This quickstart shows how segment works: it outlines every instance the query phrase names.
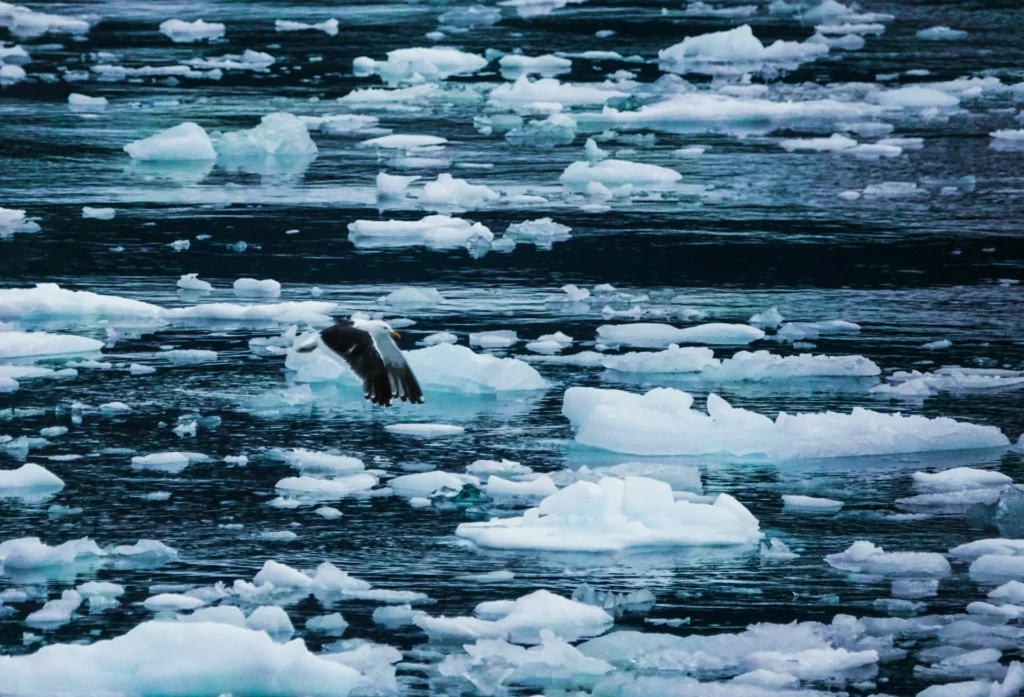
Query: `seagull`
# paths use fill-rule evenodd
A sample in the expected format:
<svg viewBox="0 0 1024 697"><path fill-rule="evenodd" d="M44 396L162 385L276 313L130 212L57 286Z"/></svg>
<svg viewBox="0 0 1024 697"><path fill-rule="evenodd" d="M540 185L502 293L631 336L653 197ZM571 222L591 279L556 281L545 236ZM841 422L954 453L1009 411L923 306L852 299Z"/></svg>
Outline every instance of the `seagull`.
<svg viewBox="0 0 1024 697"><path fill-rule="evenodd" d="M340 322L318 333L316 339L296 348L299 353L308 353L322 346L329 356L348 365L363 381L364 397L375 404L389 407L394 397L415 404L424 403L423 394L419 384L404 356L393 339L401 336L387 323L380 320L365 320L357 318Z"/></svg>

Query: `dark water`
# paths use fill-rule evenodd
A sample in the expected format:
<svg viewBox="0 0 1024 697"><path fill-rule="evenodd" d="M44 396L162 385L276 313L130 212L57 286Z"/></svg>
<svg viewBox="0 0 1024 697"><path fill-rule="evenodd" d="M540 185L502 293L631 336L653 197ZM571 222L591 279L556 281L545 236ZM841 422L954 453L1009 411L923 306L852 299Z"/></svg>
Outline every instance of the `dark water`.
<svg viewBox="0 0 1024 697"><path fill-rule="evenodd" d="M270 111L323 116L351 111L334 99L381 81L352 75L352 58L432 43L425 38L448 3L31 3L33 9L99 18L83 41L59 35L20 41L32 55L27 80L0 89L0 206L25 210L43 230L0 239L0 280L5 288L47 282L174 307L195 303L175 292L179 275L195 272L218 288L208 301L236 302L229 285L238 277L274 278L283 284L281 300L309 300L314 285L344 314L384 309L376 299L406 284L437 288L448 300L440 307L385 313L412 318L402 348L433 332L515 329L522 339L562 330L590 350L604 303L557 305L543 300L567 283L648 295L644 309L664 307L676 295L714 321L740 322L775 304L789 321L843 319L861 324L861 333L816 339L815 354L862 354L889 372L943 366L1024 367L1024 285L1003 282L1024 276L1022 152L993 148L989 131L1018 128L1024 90L986 90L933 117L912 109L880 119L896 126L890 137L923 138L922 148L875 160L825 152L786 152L776 142L782 137L829 136L837 126L785 127L738 135L729 127L653 131L655 144L636 147L620 135L599 145L629 160L672 167L704 192L683 188L611 201L607 212L587 212L557 181L592 132L582 127L571 144L548 149L518 147L474 129L473 116L498 114L483 97L503 79L494 67L443 82L481 95L473 99L415 103L406 109L357 109L395 132L445 136L450 167L405 172L431 179L441 170L507 194L540 194L547 203L496 205L459 214L499 232L510 224L548 216L572 228L572 237L548 250L520 244L510 253L410 248L359 250L348 240L347 224L357 219L417 219L425 214L412 198L378 209L373 178L391 164L359 143L370 135L314 132L316 159L273 172L213 165L171 175L130 161L121 145L189 120L212 132L249 128ZM872 514L896 511L895 498L912 495L911 473L964 465L1024 477L1022 456L1010 450L910 455L808 463L699 460L705 493L730 492L750 508L768 537L781 539L802 555L790 563L764 564L754 549L687 549L593 555L485 551L456 543L458 523L509 515L527 505L496 501L470 509L412 508L400 497L350 497L332 503L344 517L324 521L307 506L292 510L269 507L277 480L296 472L267 455L268 448L338 449L394 476L426 466L461 473L473 460L510 458L545 473L637 459L579 447L560 409L565 388L580 385L629 389L675 386L701 397L712 391L758 413L845 411L857 406L995 425L1014 442L1024 429L1020 390L945 395L894 403L867 393L878 378L714 384L668 375L630 379L591 368L538 364L550 388L525 395L486 397L443 395L421 407L371 408L352 389L316 383L314 402L268 417L250 409L252 397L292 384L282 359L250 352L249 339L279 335L286 326L251 322L177 322L160 326L76 317L18 320L22 328L70 332L110 341L101 360L155 365L151 375L82 369L76 378L23 381L20 391L0 395L0 435L35 436L41 428L64 424L71 431L27 456L63 478L66 488L41 504L0 498L0 541L34 534L52 545L87 535L105 546L156 538L179 550L179 560L154 569L87 568L28 585L0 575L0 588L30 587L36 597L0 619L0 654L22 654L26 616L64 589L94 578L124 584L122 605L42 633L44 643L88 642L120 635L153 615L141 606L153 584L205 585L251 578L268 558L307 570L326 560L382 588L422 591L437 600L430 614L466 615L483 600L512 599L542 587L567 596L583 581L603 590L650 589L658 599L650 618L692 618L689 627L653 627L637 617L622 618L615 627L684 634L737 631L755 622L830 621L835 614L886 616L872 601L889 596L888 582L854 582L822 561L864 538L888 550L943 552L969 540L1004 536L984 510L941 512L927 519L893 522ZM888 86L993 76L1010 86L1024 79L1023 9L1011 2L868 2L861 10L896 15L861 51L839 51L765 82L771 99L798 99L910 69L928 69L929 76L897 76ZM623 68L644 84L660 78L656 52L694 34L731 28L744 20L684 17L681 6L593 0L527 19L504 6L501 22L450 34L442 43L472 52L520 49L527 55L600 49L644 57L644 63L576 58L562 82L591 83ZM95 65L94 52L111 52L110 64L137 67L245 51L267 51L277 59L266 73L226 71L221 80L64 81L59 75ZM301 636L305 618L339 610L351 624L346 634L412 651L426 642L418 628L387 629L369 619L376 603L349 601L328 609L311 598L286 609ZM856 691L914 695L930 683L913 674L915 652L936 642L896 639L909 657L880 665L875 682ZM956 561L926 613L956 614L988 592ZM155 27L169 17L225 22L228 34L214 43L171 44ZM130 455L184 449L213 457L176 475L131 469ZM748 20L762 41L806 39L812 27L762 9ZM389 434L384 426L410 420L464 425L465 435L421 442ZM841 514L783 512L780 495L801 492L846 501ZM886 181L918 182L919 197L843 199L837 193ZM169 367L157 354L163 346L218 351L217 362ZM183 441L166 428L188 413L221 417L221 425ZM341 33L273 31L274 18L318 22L335 16ZM410 694L430 694L436 671L399 668L399 685ZM95 405L117 400L133 405L132 413L112 418L89 411L76 423L72 401ZM68 109L69 92L108 97L109 105L90 119ZM927 42L913 33L939 24L969 31L966 41ZM502 568L517 576L503 585L475 585L453 577ZM81 219L84 205L117 208L113 221ZM763 339L747 348L798 354L791 345ZM82 508L81 514L55 518L46 513L52 503ZM259 532L296 531L291 543L262 541ZM700 158L674 158L673 149L711 145ZM954 342L940 355L919 347L938 338ZM219 459L244 453L249 466L230 469ZM706 76L688 75L698 90L719 89ZM939 191L975 176L974 190ZM156 489L172 493L168 502L141 498ZM177 253L167 245L186 238L191 248ZM498 355L528 355L522 343ZM1020 655L1017 647L1004 651L1003 665ZM20 460L0 452L5 470ZM63 368L64 358L38 364Z"/></svg>

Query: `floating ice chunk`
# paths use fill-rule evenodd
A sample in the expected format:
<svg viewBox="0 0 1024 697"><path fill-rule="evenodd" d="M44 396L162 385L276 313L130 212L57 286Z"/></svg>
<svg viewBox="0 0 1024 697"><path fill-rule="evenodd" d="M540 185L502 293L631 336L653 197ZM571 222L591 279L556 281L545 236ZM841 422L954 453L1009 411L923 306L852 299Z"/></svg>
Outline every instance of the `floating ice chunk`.
<svg viewBox="0 0 1024 697"><path fill-rule="evenodd" d="M675 501L668 483L641 477L627 477L623 479L605 478L596 484L582 480L543 500L538 508L527 511L523 516L478 523L462 523L456 530L457 535L471 540L480 546L498 548L594 552L620 550L631 547L689 545L744 544L761 539L757 520L738 502L726 494L720 494L713 505Z"/></svg>
<svg viewBox="0 0 1024 697"><path fill-rule="evenodd" d="M124 587L116 583L97 581L91 581L79 585L76 590L82 597L87 598L99 597L112 599L120 597L124 594Z"/></svg>
<svg viewBox="0 0 1024 697"><path fill-rule="evenodd" d="M368 473L362 473L330 479L324 479L308 476L290 477L279 480L276 485L277 490L294 493L305 494L314 499L330 499L343 497L356 492L372 489L378 482L377 477Z"/></svg>
<svg viewBox="0 0 1024 697"><path fill-rule="evenodd" d="M957 96L932 87L916 85L902 87L886 90L877 95L878 102L885 107L911 109L943 108L947 109L959 106L960 100Z"/></svg>
<svg viewBox="0 0 1024 697"><path fill-rule="evenodd" d="M463 641L481 638L502 638L518 644L536 644L542 642L541 631L548 630L569 641L596 636L608 630L613 625L613 618L602 609L562 597L545 590L539 590L508 604L507 611L497 620L483 620L471 617L457 617L453 618L422 616L413 619L414 623L426 632L433 640L448 641Z"/></svg>
<svg viewBox="0 0 1024 697"><path fill-rule="evenodd" d="M379 200L398 199L405 197L409 185L422 177L418 176L410 176L390 175L384 172L380 172L376 177L377 196ZM349 229L352 230L352 226L364 221L357 221L357 223L350 224Z"/></svg>
<svg viewBox="0 0 1024 697"><path fill-rule="evenodd" d="M466 471L471 474L479 476L491 475L522 476L533 474L532 468L520 464L520 463L504 459L500 461L490 460L478 460L467 466Z"/></svg>
<svg viewBox="0 0 1024 697"><path fill-rule="evenodd" d="M919 39L934 41L953 41L966 39L969 36L967 31L952 29L945 25L941 26L935 26L925 29L920 30L914 35Z"/></svg>
<svg viewBox="0 0 1024 697"><path fill-rule="evenodd" d="M828 320L816 322L790 322L783 324L774 336L777 340L790 341L801 341L826 336L860 332L861 327L854 323L842 320Z"/></svg>
<svg viewBox="0 0 1024 697"><path fill-rule="evenodd" d="M116 209L112 208L96 208L87 206L82 208L82 215L83 219L111 220L116 216Z"/></svg>
<svg viewBox="0 0 1024 697"><path fill-rule="evenodd" d="M345 134L361 132L376 127L379 122L379 118L371 115L347 114L336 114L321 116L300 116L303 121L311 130L318 129L324 132L334 134Z"/></svg>
<svg viewBox="0 0 1024 697"><path fill-rule="evenodd" d="M279 296L281 291L281 285L278 281L271 279L258 280L250 278L239 278L233 284L233 288L236 295L254 295Z"/></svg>
<svg viewBox="0 0 1024 697"><path fill-rule="evenodd" d="M323 506L314 510L314 513L327 520L335 520L343 516L341 511L332 507Z"/></svg>
<svg viewBox="0 0 1024 697"><path fill-rule="evenodd" d="M311 138L304 122L293 114L282 112L276 112L263 117L259 125L251 129L225 133L216 140L216 151L221 157L236 160L273 157L280 158L311 158L317 154L317 147Z"/></svg>
<svg viewBox="0 0 1024 697"><path fill-rule="evenodd" d="M44 492L55 492L64 488L64 482L58 477L39 465L32 463L26 463L17 469L11 470L0 470L0 498L15 496L19 497L26 494L38 494Z"/></svg>
<svg viewBox="0 0 1024 697"><path fill-rule="evenodd" d="M151 566L163 564L172 561L178 557L178 551L157 540L147 540L143 539L132 545L118 545L108 550L109 553L135 565L146 565Z"/></svg>
<svg viewBox="0 0 1024 697"><path fill-rule="evenodd" d="M477 346L483 348L504 348L512 346L519 341L516 331L510 330L492 330L494 331L475 332L469 334L469 342L471 346Z"/></svg>
<svg viewBox="0 0 1024 697"><path fill-rule="evenodd" d="M163 310L162 316L171 320L212 320L264 322L269 321L292 324L300 322L305 322L312 325L328 325L334 323L329 314L337 309L336 303L320 301L301 301L266 304L243 305L227 303L209 303L193 306Z"/></svg>
<svg viewBox="0 0 1024 697"><path fill-rule="evenodd" d="M1002 371L992 374L983 370L946 366L932 373L908 372L900 371L889 377L889 382L872 388L872 392L884 395L905 396L926 396L940 392L955 392L959 393L1024 387L1024 374L1014 371Z"/></svg>
<svg viewBox="0 0 1024 697"><path fill-rule="evenodd" d="M761 559L773 561L777 560L781 561L794 559L799 557L799 554L794 553L785 543L777 539L772 539L770 547L763 544L760 545L759 555Z"/></svg>
<svg viewBox="0 0 1024 697"><path fill-rule="evenodd" d="M400 605L376 608L373 612L372 618L375 623L384 625L390 627L395 627L412 625L414 618L424 616L426 613L420 610L413 610L410 605Z"/></svg>
<svg viewBox="0 0 1024 697"><path fill-rule="evenodd" d="M146 138L135 141L124 146L124 150L133 159L148 161L184 161L213 160L217 155L210 137L202 127L192 122L186 122Z"/></svg>
<svg viewBox="0 0 1024 697"><path fill-rule="evenodd" d="M676 182L682 178L681 174L674 170L660 166L614 159L607 159L594 164L587 161L577 161L568 166L558 179L565 185L579 187L595 182L608 186L618 186L629 184L640 186L665 186Z"/></svg>
<svg viewBox="0 0 1024 697"><path fill-rule="evenodd" d="M191 22L175 19L169 19L160 24L159 31L176 43L193 43L198 41L222 38L225 33L225 25L221 23L208 23L201 19Z"/></svg>
<svg viewBox="0 0 1024 697"><path fill-rule="evenodd" d="M314 617L307 620L306 625L307 630L335 636L340 636L344 633L348 626L348 622L344 619L341 613L333 613L333 614Z"/></svg>
<svg viewBox="0 0 1024 697"><path fill-rule="evenodd" d="M778 651L758 651L751 654L745 659L745 664L755 669L768 670L777 673L785 672L799 678L808 679L830 677L838 673L878 663L879 653L873 649L862 651L849 651L844 648L830 648L810 649L798 652Z"/></svg>
<svg viewBox="0 0 1024 697"><path fill-rule="evenodd" d="M150 469L175 474L180 473L191 464L209 459L207 456L197 453L175 452L163 452L142 456L132 456L132 469Z"/></svg>
<svg viewBox="0 0 1024 697"><path fill-rule="evenodd" d="M281 607L270 605L265 605L255 609L246 619L246 626L251 629L265 632L278 640L289 639L294 632L294 628L287 614Z"/></svg>
<svg viewBox="0 0 1024 697"><path fill-rule="evenodd" d="M394 434L412 436L422 438L432 438L463 434L465 431L464 427L455 425L435 423L408 423L406 424L392 424L385 427L387 431Z"/></svg>
<svg viewBox="0 0 1024 697"><path fill-rule="evenodd" d="M51 567L68 566L76 562L106 555L90 538L82 538L64 543L55 547L44 544L37 537L27 537L6 541L0 544L0 562L5 571L43 569Z"/></svg>
<svg viewBox="0 0 1024 697"><path fill-rule="evenodd" d="M690 347L682 348L673 343L663 352L632 352L619 355L606 355L601 358L601 363L607 370L631 373L694 373L703 371L710 366L718 364L711 349L700 347Z"/></svg>
<svg viewBox="0 0 1024 697"><path fill-rule="evenodd" d="M427 336L419 342L425 346L433 346L442 343L448 343L453 344L458 342L458 336L450 332L444 331L436 333Z"/></svg>
<svg viewBox="0 0 1024 697"><path fill-rule="evenodd" d="M450 677L462 677L481 691L505 691L505 685L524 685L539 688L552 684L582 686L590 686L603 676L613 671L612 666L603 660L589 658L548 630L541 630L540 645L529 649L511 644L499 639L479 639L474 645L465 645L466 654L452 654L446 657L439 667L440 674ZM567 0L554 0L563 3Z"/></svg>
<svg viewBox="0 0 1024 697"><path fill-rule="evenodd" d="M988 597L996 602L1016 604L1017 605L1024 604L1024 583L1015 580L1011 580L988 593Z"/></svg>
<svg viewBox="0 0 1024 697"><path fill-rule="evenodd" d="M542 475L533 480L517 482L505 479L491 474L483 488L488 495L495 496L530 497L546 497L557 493L558 489L549 476Z"/></svg>
<svg viewBox="0 0 1024 697"><path fill-rule="evenodd" d="M456 580L465 581L476 583L504 583L515 579L515 574L508 570L503 569L490 572L475 574L465 574L456 577Z"/></svg>
<svg viewBox="0 0 1024 697"><path fill-rule="evenodd" d="M453 208L458 209L479 208L499 200L501 197L499 193L484 185L474 185L463 179L456 179L447 173L440 173L435 181L426 182L418 200L433 207Z"/></svg>
<svg viewBox="0 0 1024 697"><path fill-rule="evenodd" d="M634 323L622 325L603 325L598 328L597 335L600 342L606 344L645 347L664 347L673 344L694 343L701 344L724 345L746 344L764 337L764 331L748 325L712 323L685 328L677 328L666 324L644 323Z"/></svg>
<svg viewBox="0 0 1024 697"><path fill-rule="evenodd" d="M780 40L767 47L755 37L749 25L743 25L734 29L687 37L680 43L660 51L658 57L663 70L684 74L691 72L707 74L738 74L765 69L794 69L802 63L814 60L828 52L828 46L810 41L802 43Z"/></svg>
<svg viewBox="0 0 1024 697"><path fill-rule="evenodd" d="M339 27L338 19L332 18L319 23L312 24L301 22L285 20L275 20L275 31L284 32L311 30L321 31L330 36L338 35Z"/></svg>
<svg viewBox="0 0 1024 697"><path fill-rule="evenodd" d="M785 509L796 510L830 512L835 512L839 510L844 506L844 502L825 498L820 498L801 495L782 495Z"/></svg>
<svg viewBox="0 0 1024 697"><path fill-rule="evenodd" d="M575 119L570 115L558 112L550 115L542 120L532 120L527 125L514 127L505 134L506 141L516 146L528 146L543 149L550 149L560 145L568 145L576 138L578 124Z"/></svg>
<svg viewBox="0 0 1024 697"><path fill-rule="evenodd" d="M0 27L6 27L14 36L24 39L32 39L40 37L47 33L58 34L68 34L79 37L87 34L90 28L89 22L85 20L61 15L38 12L26 7L18 6L4 2L0 7Z"/></svg>
<svg viewBox="0 0 1024 697"><path fill-rule="evenodd" d="M973 561L982 556L989 555L1018 556L1024 556L1024 540L1010 539L986 539L963 544L950 549L950 554L958 559L966 561Z"/></svg>
<svg viewBox="0 0 1024 697"><path fill-rule="evenodd" d="M106 97L91 97L85 94L72 93L68 95L68 104L73 112L99 112L106 108Z"/></svg>
<svg viewBox="0 0 1024 697"><path fill-rule="evenodd" d="M0 238L17 233L30 233L39 232L41 228L38 224L32 220L26 218L24 210L10 209L0 207Z"/></svg>
<svg viewBox="0 0 1024 697"><path fill-rule="evenodd" d="M978 582L1004 582L1008 580L1024 580L1024 556L1000 554L986 554L979 557L972 562L969 569L969 574L972 579Z"/></svg>
<svg viewBox="0 0 1024 697"><path fill-rule="evenodd" d="M418 221L378 221L358 220L348 225L350 239L357 248L394 247L422 245L434 248L448 248L462 246L470 247L478 243L488 244L494 237L490 230L481 224L463 219L440 215L430 215Z"/></svg>
<svg viewBox="0 0 1024 697"><path fill-rule="evenodd" d="M60 644L44 647L32 655L0 657L0 671L5 677L4 690L13 695L51 694L67 691L69 684L82 693L124 693L154 695L169 695L168 662L172 656L176 665L188 665L188 671L175 671L172 690L178 694L204 694L210 692L261 695L272 693L281 697L312 695L319 697L346 697L355 689L367 686L366 680L353 668L317 656L309 652L301 640L277 645L266 633L219 622L175 622L150 621L141 624L122 636L88 645ZM227 655L223 647L233 647Z"/></svg>
<svg viewBox="0 0 1024 697"><path fill-rule="evenodd" d="M175 365L188 365L216 361L218 356L217 352L209 350L196 350L172 349L158 354L160 358L164 359Z"/></svg>
<svg viewBox="0 0 1024 697"><path fill-rule="evenodd" d="M993 487L1002 487L1012 483L1012 479L1008 476L999 472L965 467L959 467L935 473L916 472L912 475L915 488L922 491L941 492L948 492Z"/></svg>
<svg viewBox="0 0 1024 697"><path fill-rule="evenodd" d="M259 534L259 539L264 541L279 542L289 542L297 539L298 535L291 531L267 531Z"/></svg>
<svg viewBox="0 0 1024 697"><path fill-rule="evenodd" d="M71 614L77 610L83 601L83 597L75 590L65 590L60 598L48 601L41 609L28 615L25 623L30 626L51 629L61 626L71 620Z"/></svg>
<svg viewBox="0 0 1024 697"><path fill-rule="evenodd" d="M190 273L180 277L176 284L178 288L191 291L212 291L213 287L210 283L199 279L197 273Z"/></svg>
<svg viewBox="0 0 1024 697"><path fill-rule="evenodd" d="M448 142L446 138L428 135L391 134L370 139L363 141L360 145L386 149L412 150L414 149L444 145Z"/></svg>
<svg viewBox="0 0 1024 697"><path fill-rule="evenodd" d="M539 247L550 248L553 243L569 239L571 230L569 226L556 223L550 218L544 218L512 224L506 229L505 236L513 239L518 243L532 243Z"/></svg>
<svg viewBox="0 0 1024 697"><path fill-rule="evenodd" d="M531 81L526 75L522 75L512 83L500 85L492 90L488 98L489 103L494 107L532 110L534 105L538 103L558 104L567 107L589 105L601 105L611 99L629 96L625 92L592 84L583 84L563 83L553 78L545 78Z"/></svg>
<svg viewBox="0 0 1024 697"><path fill-rule="evenodd" d="M691 455L728 454L745 457L757 455L782 459L806 459L997 447L1005 447L1009 441L996 427L968 424L944 417L934 418L882 413L856 408L849 415L831 412L791 415L781 412L775 420L748 410L733 407L713 393L707 398L708 415L691 409L693 398L687 393L672 389L659 388L642 395L616 390L574 387L566 391L562 411L576 430L576 440L583 444L623 453L642 455Z"/></svg>
<svg viewBox="0 0 1024 697"><path fill-rule="evenodd" d="M704 375L713 380L732 380L765 381L807 377L869 377L879 375L882 371L874 362L862 356L837 356L802 354L784 357L762 350L754 352L742 351L735 353L732 358L710 364L704 370Z"/></svg>
<svg viewBox="0 0 1024 697"><path fill-rule="evenodd" d="M360 459L353 457L309 450L301 448L297 448L288 451L284 451L280 454L286 462L304 472L328 472L333 474L359 472L365 470L365 465Z"/></svg>
<svg viewBox="0 0 1024 697"><path fill-rule="evenodd" d="M211 70L247 70L260 72L265 71L277 60L267 53L247 49L241 54L227 54L219 57L195 58L184 62L194 68Z"/></svg>
<svg viewBox="0 0 1024 697"><path fill-rule="evenodd" d="M940 350L948 348L952 346L952 342L948 340L938 340L929 342L922 345L921 348L928 350Z"/></svg>
<svg viewBox="0 0 1024 697"><path fill-rule="evenodd" d="M867 541L856 541L846 551L826 556L825 560L830 566L843 571L892 577L911 577L944 578L951 574L950 564L941 554L920 552L887 552Z"/></svg>
<svg viewBox="0 0 1024 697"><path fill-rule="evenodd" d="M468 53L449 47L418 47L393 50L388 52L386 61L376 61L367 57L359 57L353 60L353 69L357 76L377 74L386 82L390 84L409 81L439 81L455 75L465 75L474 73L485 67L488 63L487 59L477 54Z"/></svg>
<svg viewBox="0 0 1024 697"><path fill-rule="evenodd" d="M204 600L190 596L180 594L166 593L151 596L142 603L144 607L152 612L177 612L196 609L206 604Z"/></svg>
<svg viewBox="0 0 1024 697"><path fill-rule="evenodd" d="M780 146L784 149L791 152L804 150L819 151L840 151L854 148L858 145L856 141L840 134L836 133L828 138L802 138L786 139L779 142Z"/></svg>
<svg viewBox="0 0 1024 697"><path fill-rule="evenodd" d="M711 17L746 18L758 11L758 5L742 5L722 7L716 7L700 0L696 0L688 5L682 13L687 16L698 17Z"/></svg>
<svg viewBox="0 0 1024 697"><path fill-rule="evenodd" d="M4 63L0 63L0 87L10 86L28 78L24 68L19 65Z"/></svg>
<svg viewBox="0 0 1024 697"><path fill-rule="evenodd" d="M102 350L103 342L90 338L71 335L35 332L5 331L0 333L0 358L8 358L88 353Z"/></svg>
<svg viewBox="0 0 1024 697"><path fill-rule="evenodd" d="M427 307L437 305L444 301L444 298L439 291L433 288L410 287L406 286L394 291L380 299L386 304L407 307Z"/></svg>
<svg viewBox="0 0 1024 697"><path fill-rule="evenodd" d="M498 63L504 77L514 79L522 75L537 75L545 77L551 77L571 71L572 61L566 58L549 54L535 57L513 54L508 54L499 59Z"/></svg>
<svg viewBox="0 0 1024 697"><path fill-rule="evenodd" d="M783 316L779 312L776 306L774 306L763 312L754 314L748 321L750 325L761 328L776 328L780 326L784 320Z"/></svg>
<svg viewBox="0 0 1024 697"><path fill-rule="evenodd" d="M1001 129L991 132L989 135L998 142L1000 141L1007 142L1024 142L1024 129Z"/></svg>

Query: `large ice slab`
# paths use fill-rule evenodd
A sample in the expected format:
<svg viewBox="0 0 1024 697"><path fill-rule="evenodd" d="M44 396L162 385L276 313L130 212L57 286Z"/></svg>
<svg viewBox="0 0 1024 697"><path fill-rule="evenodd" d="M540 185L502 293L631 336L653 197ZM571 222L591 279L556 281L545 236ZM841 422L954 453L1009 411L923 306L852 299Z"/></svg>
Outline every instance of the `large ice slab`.
<svg viewBox="0 0 1024 697"><path fill-rule="evenodd" d="M158 318L162 313L162 308L152 304L117 296L102 295L86 291L74 291L61 288L58 284L42 283L32 288L12 288L0 289L0 317L28 319L59 317L111 317Z"/></svg>
<svg viewBox="0 0 1024 697"><path fill-rule="evenodd" d="M29 332L8 331L0 333L0 358L7 358L87 353L101 350L104 344L100 341L86 337L42 332Z"/></svg>
<svg viewBox="0 0 1024 697"><path fill-rule="evenodd" d="M828 45L808 41L803 43L779 40L766 47L755 35L748 24L733 29L687 37L681 42L658 52L662 69L683 74L692 72L707 74L739 74L765 69L770 70L793 69L802 63L816 59L829 51Z"/></svg>
<svg viewBox="0 0 1024 697"><path fill-rule="evenodd" d="M599 162L579 161L570 164L558 178L566 186L581 187L593 182L609 186L619 186L629 184L642 187L659 187L669 185L683 178L678 171L662 166L615 159L607 159Z"/></svg>
<svg viewBox="0 0 1024 697"><path fill-rule="evenodd" d="M862 456L997 447L1004 447L1010 443L997 427L970 424L943 417L908 416L856 408L849 414L830 412L791 415L781 411L775 419L741 408L734 408L713 392L707 398L707 414L693 409L693 397L688 393L673 389L657 388L643 395L617 390L575 387L566 391L562 410L576 431L576 440L583 444L617 452L641 455L710 455L761 456L782 459L803 459Z"/></svg>
<svg viewBox="0 0 1024 697"><path fill-rule="evenodd" d="M712 323L683 328L678 328L668 324L646 323L633 323L618 325L601 325L597 332L599 342L607 344L616 344L641 347L666 347L673 344L744 345L764 337L764 331L751 326L739 324Z"/></svg>
<svg viewBox="0 0 1024 697"><path fill-rule="evenodd" d="M443 215L430 215L415 221L398 221L394 220L382 221L358 220L348 224L349 238L357 248L374 248L416 246L421 245L433 248L447 248L472 245L478 243L489 243L494 237L493 233L484 225L460 218L456 218Z"/></svg>
<svg viewBox="0 0 1024 697"><path fill-rule="evenodd" d="M353 62L353 70L358 77L377 73L384 81L392 84L400 82L422 80L437 81L456 75L472 74L486 66L488 62L483 56L458 50L450 47L416 47L388 51L386 61L378 61L364 56L356 58Z"/></svg>
<svg viewBox="0 0 1024 697"><path fill-rule="evenodd" d="M644 477L608 478L596 483L580 481L544 499L537 508L530 509L521 516L459 525L455 533L483 547L553 551L608 552L634 547L648 547L747 544L761 539L757 520L742 504L727 494L720 494L713 505L674 500L669 484Z"/></svg>
<svg viewBox="0 0 1024 697"><path fill-rule="evenodd" d="M79 693L124 693L164 697L188 694L244 694L253 697L347 697L353 689L367 684L364 678L353 668L310 653L301 639L278 645L267 633L216 622L173 622L149 621L141 624L122 636L89 644L54 644L29 655L0 657L0 673L4 678L4 692L14 695L63 694L71 687Z"/></svg>
<svg viewBox="0 0 1024 697"><path fill-rule="evenodd" d="M540 390L547 388L547 383L533 367L515 358L502 358L486 354L477 354L465 346L444 343L404 353L420 384L429 392L433 391L487 394ZM297 380L311 382L340 379L352 383L361 383L348 366L332 359L319 349L311 353L302 353L292 350L286 360L286 367L297 372Z"/></svg>

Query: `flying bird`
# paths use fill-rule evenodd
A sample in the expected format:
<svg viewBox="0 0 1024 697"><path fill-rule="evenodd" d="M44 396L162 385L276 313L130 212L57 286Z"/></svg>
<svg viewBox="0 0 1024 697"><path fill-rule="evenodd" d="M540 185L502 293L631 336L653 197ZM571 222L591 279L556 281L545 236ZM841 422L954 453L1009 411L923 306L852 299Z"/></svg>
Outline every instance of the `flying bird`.
<svg viewBox="0 0 1024 697"><path fill-rule="evenodd" d="M423 394L419 384L404 356L393 339L401 336L388 323L378 320L353 319L340 322L320 332L315 340L296 348L299 353L308 353L320 346L333 358L348 365L362 380L365 398L378 405L390 406L393 399L397 398L415 404L423 403Z"/></svg>

